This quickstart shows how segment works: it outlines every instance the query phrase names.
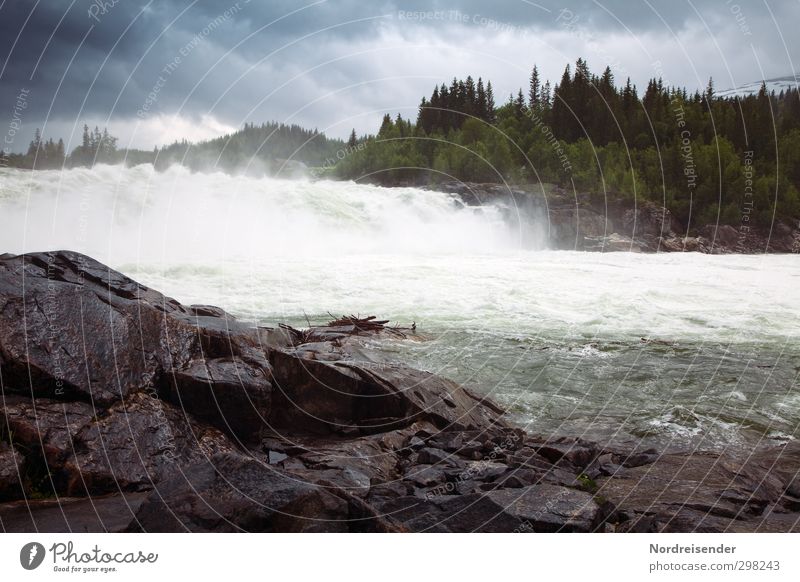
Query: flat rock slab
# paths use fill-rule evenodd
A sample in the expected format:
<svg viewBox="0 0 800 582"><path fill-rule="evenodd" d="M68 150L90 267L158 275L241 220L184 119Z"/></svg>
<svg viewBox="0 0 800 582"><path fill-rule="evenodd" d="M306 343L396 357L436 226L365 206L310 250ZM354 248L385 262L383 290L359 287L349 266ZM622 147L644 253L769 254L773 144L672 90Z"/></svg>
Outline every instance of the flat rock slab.
<svg viewBox="0 0 800 582"><path fill-rule="evenodd" d="M89 498L68 498L22 501L0 504L0 531L19 533L91 533L120 532L128 528L139 508L147 496L147 493L127 493Z"/></svg>

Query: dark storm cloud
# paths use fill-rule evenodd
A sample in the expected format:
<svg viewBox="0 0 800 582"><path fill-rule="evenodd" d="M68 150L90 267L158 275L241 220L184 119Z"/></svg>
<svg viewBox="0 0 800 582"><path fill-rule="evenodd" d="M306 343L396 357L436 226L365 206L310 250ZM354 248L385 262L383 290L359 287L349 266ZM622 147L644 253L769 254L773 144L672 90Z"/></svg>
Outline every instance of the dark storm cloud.
<svg viewBox="0 0 800 582"><path fill-rule="evenodd" d="M147 146L169 134L160 115L179 115L188 119L204 119L211 133L249 121L277 119L319 126L340 135L351 127L372 128L378 111L388 107L411 114L419 99L436 82L469 73L491 77L502 95L522 84L534 60L549 78L556 79L566 63L583 54L598 68L609 62L640 85L656 73L652 63L658 59L670 81L696 88L713 74L721 87L793 72L798 50L791 28L800 11L797 2L741 3L725 0L694 2L655 1L499 1L459 0L358 2L354 0L327 1L169 0L78 0L71 2L8 0L0 4L0 118L11 119L21 90L27 91L21 137L46 124L47 134L69 134L85 120L118 128L125 122L134 144ZM18 138L11 149L25 148Z"/></svg>

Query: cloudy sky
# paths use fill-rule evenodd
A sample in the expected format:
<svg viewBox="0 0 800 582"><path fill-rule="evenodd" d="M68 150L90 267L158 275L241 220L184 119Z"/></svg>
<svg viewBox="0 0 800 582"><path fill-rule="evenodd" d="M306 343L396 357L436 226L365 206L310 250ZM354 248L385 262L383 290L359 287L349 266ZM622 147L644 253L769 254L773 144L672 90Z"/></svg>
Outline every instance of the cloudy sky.
<svg viewBox="0 0 800 582"><path fill-rule="evenodd" d="M566 65L583 56L594 71L610 64L619 82L629 76L640 88L653 76L693 89L704 87L711 76L719 90L750 82L800 73L800 40L795 31L800 19L800 0L692 0L603 0L494 0L375 1L337 0L0 0L0 111L5 148L24 151L35 127L41 127L46 137L62 137L73 146L78 144L83 123L108 127L124 146L148 148L183 138L197 140L220 135L251 121L274 120L314 127L333 136L346 136L354 126L359 133L374 132L384 112L414 116L421 97L442 81L469 75L492 80L498 102L525 84L535 62L544 76L556 82Z"/></svg>

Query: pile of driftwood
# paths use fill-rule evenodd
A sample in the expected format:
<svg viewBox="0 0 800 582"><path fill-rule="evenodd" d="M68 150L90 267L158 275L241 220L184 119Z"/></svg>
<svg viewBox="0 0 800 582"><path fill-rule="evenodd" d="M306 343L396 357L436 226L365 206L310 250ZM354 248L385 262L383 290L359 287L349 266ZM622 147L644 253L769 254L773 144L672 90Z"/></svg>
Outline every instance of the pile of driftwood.
<svg viewBox="0 0 800 582"><path fill-rule="evenodd" d="M280 324L280 328L286 332L294 345L298 345L322 341L329 341L346 336L371 335L383 333L402 338L407 338L407 333L417 331L415 322L410 327L388 326L389 320L379 320L374 316L361 317L353 315L337 317L329 313L333 319L325 325L319 326L309 325L308 329L297 329L286 324Z"/></svg>

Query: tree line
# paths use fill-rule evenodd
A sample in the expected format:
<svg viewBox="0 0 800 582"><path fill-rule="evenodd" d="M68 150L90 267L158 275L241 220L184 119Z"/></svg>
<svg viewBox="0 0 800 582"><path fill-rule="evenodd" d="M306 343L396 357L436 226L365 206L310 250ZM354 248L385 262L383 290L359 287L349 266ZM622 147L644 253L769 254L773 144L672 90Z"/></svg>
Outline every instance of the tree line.
<svg viewBox="0 0 800 582"><path fill-rule="evenodd" d="M552 183L600 197L645 199L667 206L682 223L700 226L711 223L739 224L745 212L755 224L770 225L774 217L791 220L800 217L800 94L795 88L775 95L763 83L758 94L732 97L716 96L712 79L701 93L666 85L660 77L651 79L642 93L629 79L618 85L609 66L600 75L592 74L586 61L579 58L574 66L567 65L557 85L541 79L536 65L530 73L527 92L521 89L496 108L491 83L470 77L435 87L430 97L421 100L415 121L385 115L377 134L362 138L362 144L335 167L340 178L361 179L387 184L436 182L456 179L475 182Z"/></svg>
<svg viewBox="0 0 800 582"><path fill-rule="evenodd" d="M289 173L299 165L321 166L329 160L334 160L346 143L341 140L328 138L322 133L295 125L271 122L258 125L248 122L239 131L217 138L197 143L180 140L159 149L147 150L117 148L118 139L104 129L84 127L81 143L67 155L63 140L43 139L38 128L25 154L3 154L3 166L40 170L79 167L91 167L96 164L126 164L130 166L145 163L153 164L159 170L174 164L181 164L195 171L223 171L230 172L251 169L260 173Z"/></svg>

